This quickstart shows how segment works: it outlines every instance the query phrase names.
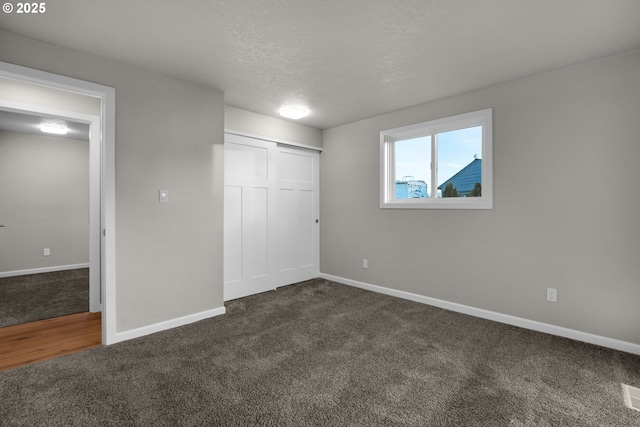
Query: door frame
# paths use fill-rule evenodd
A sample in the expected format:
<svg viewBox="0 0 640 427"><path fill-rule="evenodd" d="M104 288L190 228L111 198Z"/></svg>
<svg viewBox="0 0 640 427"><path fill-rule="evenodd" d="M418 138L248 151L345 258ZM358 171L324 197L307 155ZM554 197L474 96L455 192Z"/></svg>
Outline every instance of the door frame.
<svg viewBox="0 0 640 427"><path fill-rule="evenodd" d="M101 291L102 313L102 343L106 345L116 342L116 290L115 237L116 233L115 220L115 88L47 72L0 61L0 76L10 79L99 98L101 103L101 115L99 119L99 126L91 126L94 139L97 135L100 145L99 150L94 150L93 155L100 164L100 182L91 181L91 198L97 197L100 203L100 230L99 228ZM99 185L99 191L96 197L95 190ZM95 254L97 247L92 245Z"/></svg>
<svg viewBox="0 0 640 427"><path fill-rule="evenodd" d="M305 144L280 139L239 131L225 128L224 132L226 136L226 134L233 135L275 143L281 145L301 148L319 152L321 154L324 148Z"/></svg>

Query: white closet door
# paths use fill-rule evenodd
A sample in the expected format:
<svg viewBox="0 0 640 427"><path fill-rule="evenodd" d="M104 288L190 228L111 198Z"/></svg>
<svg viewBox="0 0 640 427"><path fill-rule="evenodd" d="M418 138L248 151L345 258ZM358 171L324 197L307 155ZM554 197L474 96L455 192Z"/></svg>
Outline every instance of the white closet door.
<svg viewBox="0 0 640 427"><path fill-rule="evenodd" d="M319 271L319 153L315 151L295 148L286 146L278 146L277 200L278 206L278 263L279 283L284 284L290 284L318 277Z"/></svg>
<svg viewBox="0 0 640 427"><path fill-rule="evenodd" d="M229 134L225 134L224 240L224 299L229 300L262 292L282 286L317 277L319 273L319 155L316 151L280 146L272 142Z"/></svg>
<svg viewBox="0 0 640 427"><path fill-rule="evenodd" d="M224 299L229 300L273 289L277 286L275 273L276 239L275 232L277 226L275 196L276 144L268 142L226 134L225 140L224 234Z"/></svg>

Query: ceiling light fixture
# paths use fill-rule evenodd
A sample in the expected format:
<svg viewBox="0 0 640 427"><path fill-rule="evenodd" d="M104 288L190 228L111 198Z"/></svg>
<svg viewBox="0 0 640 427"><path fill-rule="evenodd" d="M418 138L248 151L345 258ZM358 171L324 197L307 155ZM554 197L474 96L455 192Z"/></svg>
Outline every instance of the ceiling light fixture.
<svg viewBox="0 0 640 427"><path fill-rule="evenodd" d="M305 117L309 115L309 111L305 109L291 106L287 106L282 108L279 112L281 116L292 119L296 120Z"/></svg>
<svg viewBox="0 0 640 427"><path fill-rule="evenodd" d="M42 132L60 135L64 135L68 133L68 129L62 121L58 121L54 122L45 122L39 127Z"/></svg>

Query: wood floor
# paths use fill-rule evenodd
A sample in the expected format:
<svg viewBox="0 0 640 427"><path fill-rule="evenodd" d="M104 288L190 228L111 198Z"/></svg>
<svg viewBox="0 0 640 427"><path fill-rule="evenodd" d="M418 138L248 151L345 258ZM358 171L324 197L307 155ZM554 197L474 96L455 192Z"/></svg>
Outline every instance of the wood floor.
<svg viewBox="0 0 640 427"><path fill-rule="evenodd" d="M91 313L87 312L33 322L4 328L0 328L0 372L9 369L38 362L67 354L75 353L87 349L101 346L101 313Z"/></svg>

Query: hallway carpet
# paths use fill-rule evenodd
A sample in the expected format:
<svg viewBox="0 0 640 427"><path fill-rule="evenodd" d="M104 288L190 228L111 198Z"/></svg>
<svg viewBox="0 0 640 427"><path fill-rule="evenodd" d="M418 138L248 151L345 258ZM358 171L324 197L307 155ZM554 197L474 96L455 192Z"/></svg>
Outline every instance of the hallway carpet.
<svg viewBox="0 0 640 427"><path fill-rule="evenodd" d="M89 268L3 278L0 278L0 327L4 327L82 312L89 311Z"/></svg>

